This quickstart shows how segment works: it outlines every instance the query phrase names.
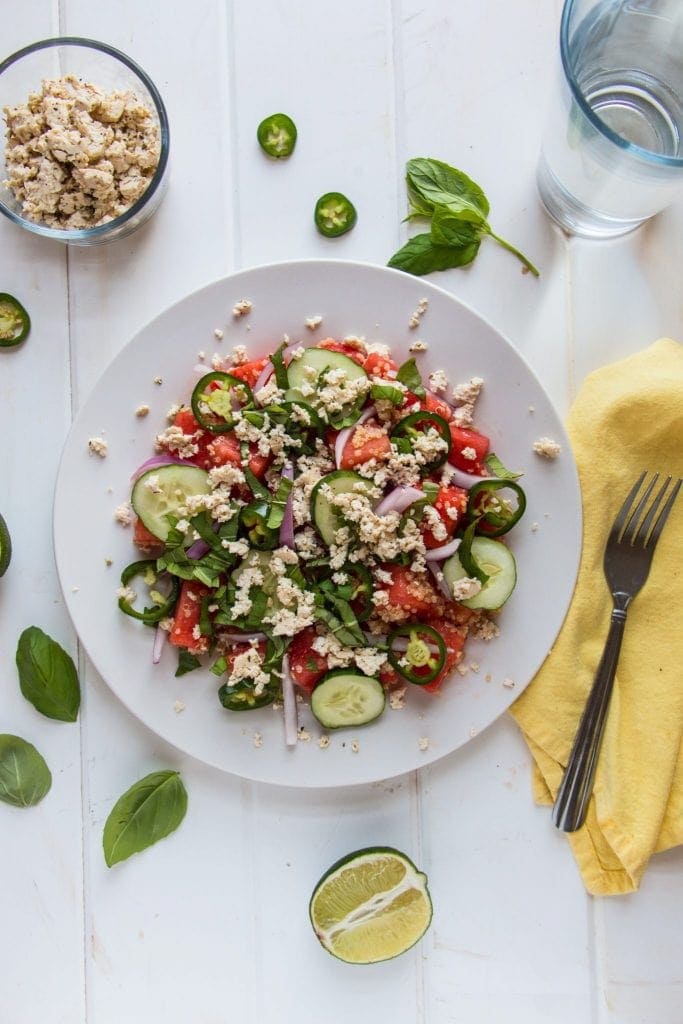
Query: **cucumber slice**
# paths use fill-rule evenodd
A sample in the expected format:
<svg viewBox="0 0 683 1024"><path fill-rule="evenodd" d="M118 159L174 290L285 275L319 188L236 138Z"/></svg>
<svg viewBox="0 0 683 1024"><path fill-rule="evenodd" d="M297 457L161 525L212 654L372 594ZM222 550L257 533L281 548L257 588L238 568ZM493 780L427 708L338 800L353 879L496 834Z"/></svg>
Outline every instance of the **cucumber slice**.
<svg viewBox="0 0 683 1024"><path fill-rule="evenodd" d="M317 375L325 369L340 369L345 371L348 381L368 376L366 371L352 359L342 353L318 348L307 348L301 357L290 361L287 370L288 381L291 389L300 389L303 383L312 383L306 372L308 368L314 368Z"/></svg>
<svg viewBox="0 0 683 1024"><path fill-rule="evenodd" d="M333 729L365 725L381 715L385 706L385 691L377 679L341 669L328 673L314 689L311 698L311 710L316 719L327 729Z"/></svg>
<svg viewBox="0 0 683 1024"><path fill-rule="evenodd" d="M147 529L162 541L166 541L171 526L166 518L167 514L175 515L190 495L205 494L210 492L208 473L201 468L189 465L168 465L153 468L141 475L134 485L131 496L132 507ZM156 476L157 480L154 489L149 486L150 478Z"/></svg>
<svg viewBox="0 0 683 1024"><path fill-rule="evenodd" d="M374 497L374 487L372 483L355 472L350 470L339 470L326 475L315 485L311 493L311 517L322 538L328 546L334 543L334 534L345 524L339 510L332 506L323 492L326 484L335 495L346 493L367 494L370 498Z"/></svg>
<svg viewBox="0 0 683 1024"><path fill-rule="evenodd" d="M10 535L4 518L0 514L0 577L3 576L10 564L12 549Z"/></svg>
<svg viewBox="0 0 683 1024"><path fill-rule="evenodd" d="M489 578L477 595L461 601L464 606L474 609L494 610L500 608L509 597L516 584L516 565L514 557L507 546L499 541L478 536L473 539L471 547L471 556ZM446 582L452 593L454 584L468 575L456 553L443 563L443 571Z"/></svg>

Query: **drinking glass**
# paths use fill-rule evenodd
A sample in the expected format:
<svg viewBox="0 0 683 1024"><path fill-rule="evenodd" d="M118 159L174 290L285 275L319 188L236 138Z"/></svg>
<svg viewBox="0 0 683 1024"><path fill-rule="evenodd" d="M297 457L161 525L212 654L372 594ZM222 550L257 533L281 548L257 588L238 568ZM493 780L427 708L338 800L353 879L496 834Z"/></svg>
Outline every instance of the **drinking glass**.
<svg viewBox="0 0 683 1024"><path fill-rule="evenodd" d="M560 29L560 80L545 129L537 172L538 192L550 216L567 232L599 239L625 234L670 204L683 185L683 0L565 0Z"/></svg>

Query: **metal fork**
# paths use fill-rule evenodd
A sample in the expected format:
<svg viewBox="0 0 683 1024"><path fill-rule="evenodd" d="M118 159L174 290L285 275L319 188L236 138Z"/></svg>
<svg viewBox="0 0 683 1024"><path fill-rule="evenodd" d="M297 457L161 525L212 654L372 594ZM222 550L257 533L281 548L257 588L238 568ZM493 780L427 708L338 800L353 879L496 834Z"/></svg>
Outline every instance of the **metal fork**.
<svg viewBox="0 0 683 1024"><path fill-rule="evenodd" d="M610 626L603 653L576 735L561 785L553 809L552 820L556 827L565 832L574 832L584 823L588 802L591 794L629 605L646 582L658 540L681 486L681 479L674 484L661 510L657 513L671 482L668 476L645 512L646 506L659 477L655 474L637 503L633 506L647 473L645 471L634 484L615 519L608 538L604 555L604 574L612 595L613 605Z"/></svg>

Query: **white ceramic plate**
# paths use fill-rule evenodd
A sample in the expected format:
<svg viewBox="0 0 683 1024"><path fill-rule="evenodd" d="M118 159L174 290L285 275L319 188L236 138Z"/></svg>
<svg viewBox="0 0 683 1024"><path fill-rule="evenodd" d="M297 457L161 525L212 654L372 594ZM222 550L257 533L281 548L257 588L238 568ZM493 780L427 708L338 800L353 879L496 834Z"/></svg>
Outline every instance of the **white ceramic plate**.
<svg viewBox="0 0 683 1024"><path fill-rule="evenodd" d="M546 656L564 618L574 586L581 541L580 491L567 436L544 390L515 349L481 317L446 292L403 273L369 265L331 261L305 261L254 268L220 280L178 302L142 330L113 361L78 414L66 443L56 487L54 523L57 566L65 599L77 632L96 668L123 703L154 732L182 750L207 763L245 778L296 786L340 786L390 778L440 758L471 740L505 711L533 677ZM478 662L479 670L455 676L436 698L411 686L403 710L389 710L369 727L334 732L326 750L317 745L322 731L304 706L300 718L311 738L286 749L281 712L269 707L254 712L228 713L217 702L217 679L206 669L175 679L176 651L167 645L159 665L151 664L153 631L119 612L115 596L121 569L136 558L131 528L124 529L114 520L114 509L129 497L131 472L153 453L153 436L165 427L168 407L189 397L199 352L229 354L235 344L247 344L250 355L260 357L278 345L284 333L308 345L327 336L357 335L388 343L399 361L407 357L409 345L419 337L428 342L428 352L418 357L423 374L442 367L454 384L478 374L486 380L475 418L506 465L522 469L529 508L509 539L518 563L518 585L500 616L500 637L490 642L468 642L464 663ZM561 443L562 457L552 462L532 454L532 443L543 435ZM88 438L105 437L109 453L103 460L88 453ZM421 297L428 297L429 307L416 331L408 325ZM254 302L251 314L234 319L231 308L243 297ZM305 319L320 315L324 321L315 332L305 328ZM135 408L144 402L150 406L149 416L136 419ZM215 327L225 331L222 342L213 337ZM176 700L186 705L180 714L173 709ZM253 743L258 731L263 745Z"/></svg>

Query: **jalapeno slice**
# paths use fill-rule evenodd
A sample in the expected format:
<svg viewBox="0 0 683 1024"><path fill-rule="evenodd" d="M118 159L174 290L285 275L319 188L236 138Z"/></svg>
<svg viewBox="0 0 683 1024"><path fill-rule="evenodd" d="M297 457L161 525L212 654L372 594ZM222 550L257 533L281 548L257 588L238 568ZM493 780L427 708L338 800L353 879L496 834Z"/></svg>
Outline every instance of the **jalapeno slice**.
<svg viewBox="0 0 683 1024"><path fill-rule="evenodd" d="M425 434L431 429L436 430L440 437L445 443L445 447L423 466L423 473L426 475L443 465L446 461L450 452L452 443L450 429L446 420L434 412L418 411L403 418L394 426L390 433L390 438L397 445L399 452L410 453L414 450L416 439Z"/></svg>
<svg viewBox="0 0 683 1024"><path fill-rule="evenodd" d="M29 314L17 299L7 293L0 293L0 347L13 347L23 342L29 333L31 324Z"/></svg>
<svg viewBox="0 0 683 1024"><path fill-rule="evenodd" d="M235 424L234 413L239 408L250 404L253 400L253 395L250 387L246 382L226 372L216 371L204 375L197 383L191 395L191 406L194 417L203 428L213 433L225 433L233 429Z"/></svg>
<svg viewBox="0 0 683 1024"><path fill-rule="evenodd" d="M231 711L245 711L259 708L269 705L275 700L276 694L275 688L271 686L266 686L261 693L257 694L253 686L244 682L240 682L234 685L223 684L218 691L219 700L223 707Z"/></svg>
<svg viewBox="0 0 683 1024"><path fill-rule="evenodd" d="M473 485L469 492L467 515L469 523L476 522L476 532L494 538L501 536L510 530L522 516L526 507L526 499L524 491L515 481L507 479L493 479L481 481ZM498 494L498 491L509 490L513 492L516 498L516 506Z"/></svg>
<svg viewBox="0 0 683 1024"><path fill-rule="evenodd" d="M121 575L121 586L126 589L137 577L141 577L148 590L154 606L139 611L133 607L128 597L123 596L119 598L118 606L122 612L149 625L155 624L172 613L179 595L179 581L169 573L158 573L155 560L142 560L130 564L123 571ZM169 589L168 595L163 593L155 586L160 582L161 576L163 576L162 586Z"/></svg>
<svg viewBox="0 0 683 1024"><path fill-rule="evenodd" d="M297 129L292 119L284 113L275 113L261 121L257 129L257 138L260 145L266 154L276 159L288 158L294 150L297 138Z"/></svg>
<svg viewBox="0 0 683 1024"><path fill-rule="evenodd" d="M446 644L440 634L433 628L427 625L418 623L399 626L388 636L388 659L393 668L406 680L417 685L425 685L433 681L443 669L446 661Z"/></svg>
<svg viewBox="0 0 683 1024"><path fill-rule="evenodd" d="M355 225L357 218L356 208L346 196L338 192L330 192L321 196L316 203L314 215L315 224L319 232L326 237L337 237L351 230Z"/></svg>

